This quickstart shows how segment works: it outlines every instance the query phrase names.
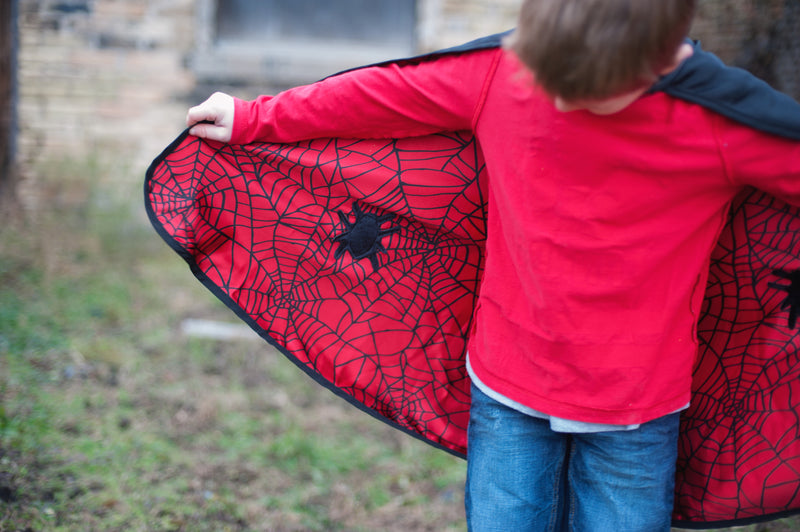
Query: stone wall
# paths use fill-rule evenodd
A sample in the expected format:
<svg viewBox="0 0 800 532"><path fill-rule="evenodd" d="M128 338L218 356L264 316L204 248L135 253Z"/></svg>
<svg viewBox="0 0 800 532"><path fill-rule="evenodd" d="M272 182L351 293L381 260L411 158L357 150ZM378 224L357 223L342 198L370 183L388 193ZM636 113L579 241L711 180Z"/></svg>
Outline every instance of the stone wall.
<svg viewBox="0 0 800 532"><path fill-rule="evenodd" d="M187 60L196 48L200 7L209 0L19 0L19 123L17 156L24 176L31 177L40 161L66 156L99 156L113 159L120 167L113 180L125 175L138 180L151 159L182 129L185 108L208 94L208 87L198 88L198 81ZM701 0L701 7L692 34L702 39L707 48L720 54L725 60L748 66L798 98L800 55L800 4L795 0ZM520 0L418 0L418 53L448 46L513 27ZM263 87L235 87L242 97L260 92Z"/></svg>
<svg viewBox="0 0 800 532"><path fill-rule="evenodd" d="M419 18L419 45L422 52L444 48L466 42L477 37L511 29L516 24L517 12L522 0L421 0L418 4Z"/></svg>
<svg viewBox="0 0 800 532"><path fill-rule="evenodd" d="M116 157L141 165L144 152L155 154L179 129L186 106L179 100L194 84L193 76L183 68L183 54L192 44L193 0L166 1L154 0L142 2L130 0L65 1L21 0L19 18L19 158L24 170L43 158L114 153Z"/></svg>
<svg viewBox="0 0 800 532"><path fill-rule="evenodd" d="M29 166L38 159L68 153L120 151L120 155L141 166L146 158L153 156L180 130L186 105L201 96L193 90L197 81L185 62L195 46L199 0L78 0L66 1L44 0L20 0L19 156L24 166ZM419 52L462 42L480 35L506 29L513 25L517 0L485 1L421 0L419 8ZM259 88L240 88L248 95Z"/></svg>

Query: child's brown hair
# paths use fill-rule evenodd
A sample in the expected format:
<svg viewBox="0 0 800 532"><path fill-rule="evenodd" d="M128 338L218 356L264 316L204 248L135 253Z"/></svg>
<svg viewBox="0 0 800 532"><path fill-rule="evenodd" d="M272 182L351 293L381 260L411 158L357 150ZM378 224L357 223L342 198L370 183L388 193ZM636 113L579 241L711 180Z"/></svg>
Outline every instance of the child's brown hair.
<svg viewBox="0 0 800 532"><path fill-rule="evenodd" d="M519 23L509 42L511 48L525 65L533 71L539 84L549 93L567 100L597 99L606 98L633 88L640 84L655 81L659 71L671 64L677 50L687 33L694 13L695 0L525 0L520 11Z"/></svg>

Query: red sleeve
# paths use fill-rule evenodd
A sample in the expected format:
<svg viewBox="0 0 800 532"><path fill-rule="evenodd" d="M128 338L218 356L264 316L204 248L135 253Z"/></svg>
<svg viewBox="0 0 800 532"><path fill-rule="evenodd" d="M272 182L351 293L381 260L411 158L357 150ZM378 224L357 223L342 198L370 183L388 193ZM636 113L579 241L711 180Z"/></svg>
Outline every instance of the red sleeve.
<svg viewBox="0 0 800 532"><path fill-rule="evenodd" d="M800 206L800 142L761 132L734 122L729 119L720 117L719 136L721 153L729 176L736 184L753 186L796 206Z"/></svg>
<svg viewBox="0 0 800 532"><path fill-rule="evenodd" d="M502 51L498 48L455 55L449 55L415 64L390 64L386 66L368 67L335 76L310 85L290 89L275 96L262 96L253 101L235 100L234 122L231 142L239 144L255 141L288 142L324 137L357 138L398 138L423 135L443 131L470 130L480 109L485 85L493 74Z"/></svg>

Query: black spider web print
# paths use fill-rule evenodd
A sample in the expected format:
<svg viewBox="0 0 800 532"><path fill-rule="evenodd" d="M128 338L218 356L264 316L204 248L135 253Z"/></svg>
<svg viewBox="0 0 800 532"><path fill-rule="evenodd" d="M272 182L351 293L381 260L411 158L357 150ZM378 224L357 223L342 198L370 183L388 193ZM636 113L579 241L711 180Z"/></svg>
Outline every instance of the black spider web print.
<svg viewBox="0 0 800 532"><path fill-rule="evenodd" d="M156 228L207 286L264 337L318 381L377 416L454 453L465 453L469 402L469 384L464 365L464 354L483 264L484 196L478 176L484 168L480 152L472 136L456 133L419 139L378 141L327 139L289 145L257 144L242 146L219 145L183 135L154 162L147 179L148 210ZM379 247L362 257L343 252L341 235L352 233L357 221L348 212L379 220Z"/></svg>
<svg viewBox="0 0 800 532"><path fill-rule="evenodd" d="M187 261L195 275L246 322L316 380L373 415L454 454L465 454L470 390L463 360L483 265L485 202L483 163L478 146L469 134L455 133L417 139L369 141L323 139L291 145L259 144L237 147L202 141L183 134L149 168L145 186L147 211L156 230ZM681 527L731 526L793 513L800 507L800 374L797 333L790 326L798 314L800 255L800 212L763 193L747 190L733 203L732 216L714 252L698 334L700 350L694 373L692 403L682 418L673 520ZM356 233L371 235L361 247L347 240Z"/></svg>
<svg viewBox="0 0 800 532"><path fill-rule="evenodd" d="M791 512L800 506L800 372L797 334L790 327L786 274L800 269L800 220L797 210L762 192L747 190L734 203L732 221L726 228L713 255L703 314L699 322L700 356L694 372L692 403L682 420L676 493L676 519L682 521L727 524L754 521Z"/></svg>

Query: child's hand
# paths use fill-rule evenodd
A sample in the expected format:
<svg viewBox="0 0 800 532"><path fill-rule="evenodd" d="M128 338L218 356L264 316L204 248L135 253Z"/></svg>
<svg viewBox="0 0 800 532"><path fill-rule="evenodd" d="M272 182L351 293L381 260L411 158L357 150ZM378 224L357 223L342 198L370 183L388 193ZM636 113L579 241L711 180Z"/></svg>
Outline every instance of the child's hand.
<svg viewBox="0 0 800 532"><path fill-rule="evenodd" d="M189 134L199 137L222 142L229 142L232 134L234 107L234 100L230 95L217 91L202 103L189 109L186 119L186 125L191 128Z"/></svg>

